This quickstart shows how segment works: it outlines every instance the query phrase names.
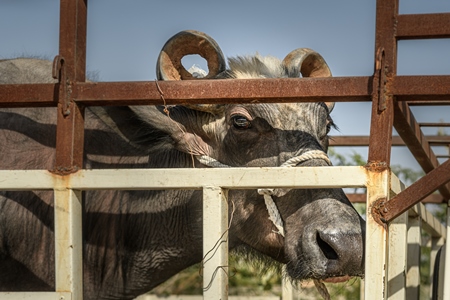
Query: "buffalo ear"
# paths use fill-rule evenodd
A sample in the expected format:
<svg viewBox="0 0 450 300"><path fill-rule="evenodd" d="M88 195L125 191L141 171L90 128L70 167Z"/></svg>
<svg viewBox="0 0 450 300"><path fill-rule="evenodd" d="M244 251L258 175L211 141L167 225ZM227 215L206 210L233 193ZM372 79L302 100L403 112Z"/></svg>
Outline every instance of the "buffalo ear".
<svg viewBox="0 0 450 300"><path fill-rule="evenodd" d="M130 132L130 136L134 136L133 143L137 142L142 146L146 146L151 145L153 149L155 145L160 149L176 149L187 154L200 155L206 154L209 148L200 135L196 134L196 131L203 132L202 127L195 122L190 123L178 122L175 111L173 111L169 117L162 106L132 106L128 108L132 113L134 118L137 122L138 126L135 133ZM175 107L174 109L183 110L187 108ZM196 114L203 114L200 112L193 112Z"/></svg>

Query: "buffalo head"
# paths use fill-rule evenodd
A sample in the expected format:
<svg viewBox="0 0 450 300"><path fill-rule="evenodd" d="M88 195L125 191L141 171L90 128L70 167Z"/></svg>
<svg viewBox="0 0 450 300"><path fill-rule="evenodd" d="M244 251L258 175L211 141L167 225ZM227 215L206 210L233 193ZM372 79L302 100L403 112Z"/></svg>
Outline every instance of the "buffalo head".
<svg viewBox="0 0 450 300"><path fill-rule="evenodd" d="M315 278L320 279L345 275L363 275L364 222L352 206L341 189L298 189L275 193L272 197L281 217L286 236L280 235L274 224L270 221L263 197L255 191L231 191L229 197L236 207L230 234L231 246L246 245L286 264L289 275L295 279ZM170 113L173 118L183 124L184 134L178 136L177 148L198 158L206 156L217 162L216 166L249 167L272 167L279 166L293 158L312 153L323 153L293 164L296 166L325 166L330 164L326 154L328 146L328 133L333 125L330 113L335 103L292 103L288 104L263 104L187 105L183 107L172 107ZM196 80L182 65L181 58L186 55L199 53L208 63L209 72L203 79L235 79L299 77L326 77L332 74L321 55L310 49L297 49L288 54L282 62L272 57L252 56L229 59L229 69L226 69L224 57L217 43L204 33L193 31L183 31L172 37L164 46L158 59L157 72L159 80ZM196 162L199 167L209 163L200 160Z"/></svg>

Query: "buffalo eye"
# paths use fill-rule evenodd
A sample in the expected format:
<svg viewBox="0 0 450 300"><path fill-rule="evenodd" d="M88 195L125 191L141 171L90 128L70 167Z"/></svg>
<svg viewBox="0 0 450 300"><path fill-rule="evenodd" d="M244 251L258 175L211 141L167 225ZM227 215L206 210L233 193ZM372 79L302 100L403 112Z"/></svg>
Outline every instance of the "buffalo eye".
<svg viewBox="0 0 450 300"><path fill-rule="evenodd" d="M236 129L241 130L247 129L251 128L251 122L245 117L241 115L235 115L231 117L232 124Z"/></svg>

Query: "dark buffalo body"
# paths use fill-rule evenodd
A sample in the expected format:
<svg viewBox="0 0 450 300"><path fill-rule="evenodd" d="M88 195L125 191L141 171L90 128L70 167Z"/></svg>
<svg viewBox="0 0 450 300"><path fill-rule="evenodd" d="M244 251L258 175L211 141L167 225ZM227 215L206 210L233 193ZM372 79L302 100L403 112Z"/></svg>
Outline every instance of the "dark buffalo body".
<svg viewBox="0 0 450 300"><path fill-rule="evenodd" d="M206 167L194 157L206 155L232 167L279 166L289 159L311 150L327 151L329 130L332 123L329 113L334 105L330 103L297 103L293 104L249 104L186 106L169 107L170 117L159 106L93 107L85 109L85 137L84 168L179 168ZM167 190L163 191L84 191L83 239L84 295L86 299L130 299L148 291L178 272L202 260L202 191ZM275 225L269 219L263 198L256 190L230 191L229 198L235 209L229 234L229 248L248 248L286 264L288 273L294 279L323 279L346 275L361 276L363 271L364 222L351 205L341 189L297 189L273 198L283 220L285 236L277 235ZM0 291L25 290L34 291L53 290L55 285L54 258L53 191L8 192L0 190ZM158 61L158 79L163 80L193 79L180 63L181 57L194 48L209 61L209 78L266 78L310 76L331 76L328 68L320 55L308 49L296 49L282 61L269 57L254 56L231 59L227 70L220 49L212 39L200 32L181 32L165 45ZM54 161L56 108L0 109L0 169L53 169ZM32 59L0 60L0 83L36 83L51 82L51 62ZM323 159L311 159L296 166L327 166Z"/></svg>

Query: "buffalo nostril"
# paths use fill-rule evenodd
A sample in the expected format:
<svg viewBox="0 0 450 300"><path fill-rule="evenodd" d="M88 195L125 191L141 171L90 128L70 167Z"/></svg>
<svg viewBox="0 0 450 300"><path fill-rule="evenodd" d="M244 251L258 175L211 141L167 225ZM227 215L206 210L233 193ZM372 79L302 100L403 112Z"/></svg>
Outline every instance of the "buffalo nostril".
<svg viewBox="0 0 450 300"><path fill-rule="evenodd" d="M339 257L335 250L327 242L322 239L319 232L317 232L316 235L316 241L320 249L326 258L330 260L337 260Z"/></svg>

